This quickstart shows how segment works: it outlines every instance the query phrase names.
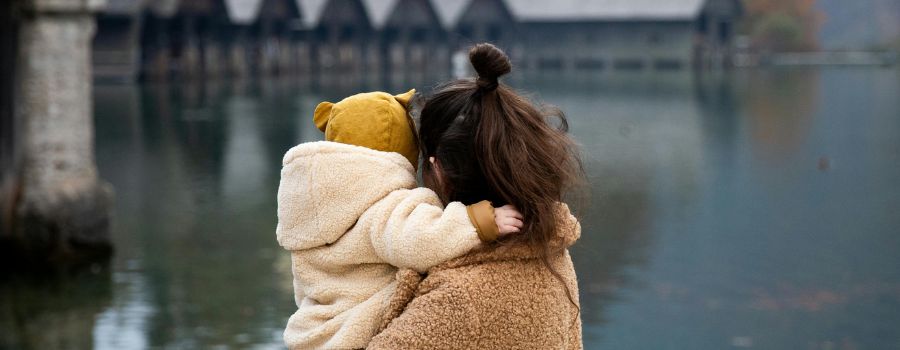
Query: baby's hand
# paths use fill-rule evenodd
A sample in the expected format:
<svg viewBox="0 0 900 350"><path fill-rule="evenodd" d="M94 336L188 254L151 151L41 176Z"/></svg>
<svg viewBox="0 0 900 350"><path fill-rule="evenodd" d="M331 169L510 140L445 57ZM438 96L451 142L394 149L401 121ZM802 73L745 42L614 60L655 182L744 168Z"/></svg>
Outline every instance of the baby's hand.
<svg viewBox="0 0 900 350"><path fill-rule="evenodd" d="M498 208L494 208L495 221L499 230L499 236L503 236L520 232L523 226L523 216L513 205L506 205Z"/></svg>

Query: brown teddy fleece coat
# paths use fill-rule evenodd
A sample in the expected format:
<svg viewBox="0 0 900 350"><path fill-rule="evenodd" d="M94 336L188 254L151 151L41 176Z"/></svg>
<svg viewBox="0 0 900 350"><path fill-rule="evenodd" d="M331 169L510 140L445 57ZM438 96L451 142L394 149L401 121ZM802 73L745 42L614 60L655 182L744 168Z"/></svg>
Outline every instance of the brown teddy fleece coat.
<svg viewBox="0 0 900 350"><path fill-rule="evenodd" d="M390 309L383 325L384 329L373 339L367 348L371 350L386 349L582 349L581 324L578 308L578 287L574 268L567 249L580 235L580 225L564 205L566 219L552 243L558 252L550 257L551 266L561 275L575 304L570 301L565 287L546 267L534 250L522 243L497 243L477 249L466 255L436 266L430 270L424 279L413 270L404 269L397 273L398 285L390 303Z"/></svg>

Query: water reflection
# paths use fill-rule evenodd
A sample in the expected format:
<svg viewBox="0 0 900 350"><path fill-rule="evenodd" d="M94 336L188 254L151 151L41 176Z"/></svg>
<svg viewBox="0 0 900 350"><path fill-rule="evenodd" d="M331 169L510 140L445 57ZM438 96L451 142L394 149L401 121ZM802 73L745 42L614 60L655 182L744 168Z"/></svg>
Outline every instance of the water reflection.
<svg viewBox="0 0 900 350"><path fill-rule="evenodd" d="M573 253L580 281L586 348L668 348L888 348L900 342L892 327L900 321L900 236L895 235L900 223L900 118L900 74L891 70L827 70L807 71L742 72L721 76L698 76L688 73L513 76L512 83L562 107L569 115L573 134L583 146L591 193L579 211L585 233ZM275 242L275 197L282 154L296 143L322 138L309 120L317 103L364 90L381 89L398 92L413 87L426 90L441 78L402 77L377 87L377 79L281 80L104 86L96 87L97 154L102 176L117 187L114 238L117 251L109 272L68 279L51 288L27 283L3 284L2 347L54 347L42 341L66 341L80 348L207 347L281 347L281 329L293 309L289 258ZM28 329L53 325L60 335L36 340ZM27 310L32 319L15 318Z"/></svg>
<svg viewBox="0 0 900 350"><path fill-rule="evenodd" d="M148 347L148 335L144 333L147 326L146 322L155 311L147 298L146 292L148 288L145 276L138 271L130 271L126 272L118 272L113 275L113 282L116 293L110 306L96 316L96 324L93 329L94 349L140 349Z"/></svg>
<svg viewBox="0 0 900 350"><path fill-rule="evenodd" d="M290 272L278 267L287 264L274 241L274 194L280 163L280 153L295 141L289 137L267 137L272 130L295 130L290 116L266 116L273 110L260 107L265 104L291 104L286 95L262 95L260 87L241 85L217 86L149 86L135 89L140 98L123 101L140 101L143 142L134 142L123 115L98 109L97 122L103 126L97 137L106 143L98 149L100 163L110 165L110 178L120 179L116 227L117 239L142 247L137 255L116 254L117 269L141 273L144 293L121 293L136 299L121 302L130 305L146 305L152 312L129 315L146 320L132 323L141 326L148 346L172 346L190 348L218 345L240 347L252 344L279 344L285 309L290 307ZM108 91L97 88L98 106L106 95L119 93L121 87L113 87ZM130 186L130 176L143 177L140 185ZM129 158L137 156L142 164L134 164ZM271 144L280 139L284 145ZM133 164L133 169L119 170Z"/></svg>
<svg viewBox="0 0 900 350"><path fill-rule="evenodd" d="M563 86L559 82L525 81L542 99L562 105L572 118L573 132L586 148L594 200L585 217L585 244L576 249L575 256L585 302L585 345L615 348L717 348L732 347L791 348L874 348L897 345L900 336L884 325L899 322L900 257L889 252L900 248L895 232L900 222L899 213L897 144L900 104L885 91L898 92L897 71L831 71L740 72L734 75L697 77L676 74L619 79L607 76L570 78ZM849 325L864 324L863 330Z"/></svg>
<svg viewBox="0 0 900 350"><path fill-rule="evenodd" d="M109 306L112 288L109 268L100 263L89 267L75 271L57 271L37 277L19 275L3 276L0 282L0 348L7 349L88 349L94 346L95 340L92 335L95 325L94 316Z"/></svg>
<svg viewBox="0 0 900 350"><path fill-rule="evenodd" d="M744 84L739 87L741 95L745 96L749 134L753 140L755 155L774 165L789 161L805 141L812 125L819 97L819 74L817 70L809 69L805 70L777 71L763 72L746 77Z"/></svg>
<svg viewBox="0 0 900 350"><path fill-rule="evenodd" d="M628 301L631 296L624 291L631 289L657 288L637 274L653 261L651 255L662 235L678 227L653 227L667 215L686 215L657 207L665 202L687 211L696 196L706 151L703 147L700 106L694 98L693 77L685 72L653 76L616 76L574 77L570 83L560 86L558 81L523 81L525 89L542 92L537 98L563 107L569 117L572 131L585 150L585 164L591 183L589 204L581 213L584 231L582 239L573 252L581 286L585 344L590 346L604 343L606 324L618 322L609 310L614 305Z"/></svg>

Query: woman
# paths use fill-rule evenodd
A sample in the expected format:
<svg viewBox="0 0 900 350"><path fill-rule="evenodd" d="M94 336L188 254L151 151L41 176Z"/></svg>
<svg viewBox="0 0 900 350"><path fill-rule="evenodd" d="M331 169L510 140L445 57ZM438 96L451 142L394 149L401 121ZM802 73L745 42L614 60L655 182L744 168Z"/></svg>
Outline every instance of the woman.
<svg viewBox="0 0 900 350"><path fill-rule="evenodd" d="M560 126L555 127L548 122L547 115L497 79L511 70L508 56L491 44L480 44L471 49L469 57L479 77L474 80L456 80L441 87L425 101L420 113L420 143L426 160L423 170L425 184L437 192L444 202L459 201L471 204L487 197L496 205L513 204L525 215L525 225L521 234L508 237L430 269L424 279L409 270L398 272L399 286L393 298L383 331L372 340L368 349L582 349L577 280L567 248L580 236L580 225L562 202L564 194L583 177L575 145L567 135L565 118L556 111Z"/></svg>

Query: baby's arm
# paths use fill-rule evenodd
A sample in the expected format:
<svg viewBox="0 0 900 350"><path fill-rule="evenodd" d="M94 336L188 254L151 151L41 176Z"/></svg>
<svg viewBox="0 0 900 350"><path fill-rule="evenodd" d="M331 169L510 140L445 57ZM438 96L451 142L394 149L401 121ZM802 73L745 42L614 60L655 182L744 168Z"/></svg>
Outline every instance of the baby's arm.
<svg viewBox="0 0 900 350"><path fill-rule="evenodd" d="M475 227L479 237L484 242L490 242L495 240L499 237L514 233L518 233L523 226L523 215L513 206L508 204L498 208L494 208L491 202L485 200L478 203L466 206L468 216L473 226Z"/></svg>
<svg viewBox="0 0 900 350"><path fill-rule="evenodd" d="M523 215L519 212L515 206L508 204L498 208L492 208L494 215L494 221L499 230L499 236L503 236L514 233L519 233L524 225L523 219L524 221Z"/></svg>
<svg viewBox="0 0 900 350"><path fill-rule="evenodd" d="M370 229L371 240L377 254L388 263L395 266L409 268L423 272L436 265L464 254L481 244L482 240L494 240L500 232L495 222L494 209L489 203L484 202L467 207L460 202L453 202L443 208L439 199L433 191L425 188L397 191L373 207L373 214L387 217L375 219ZM502 233L515 232L508 229Z"/></svg>

